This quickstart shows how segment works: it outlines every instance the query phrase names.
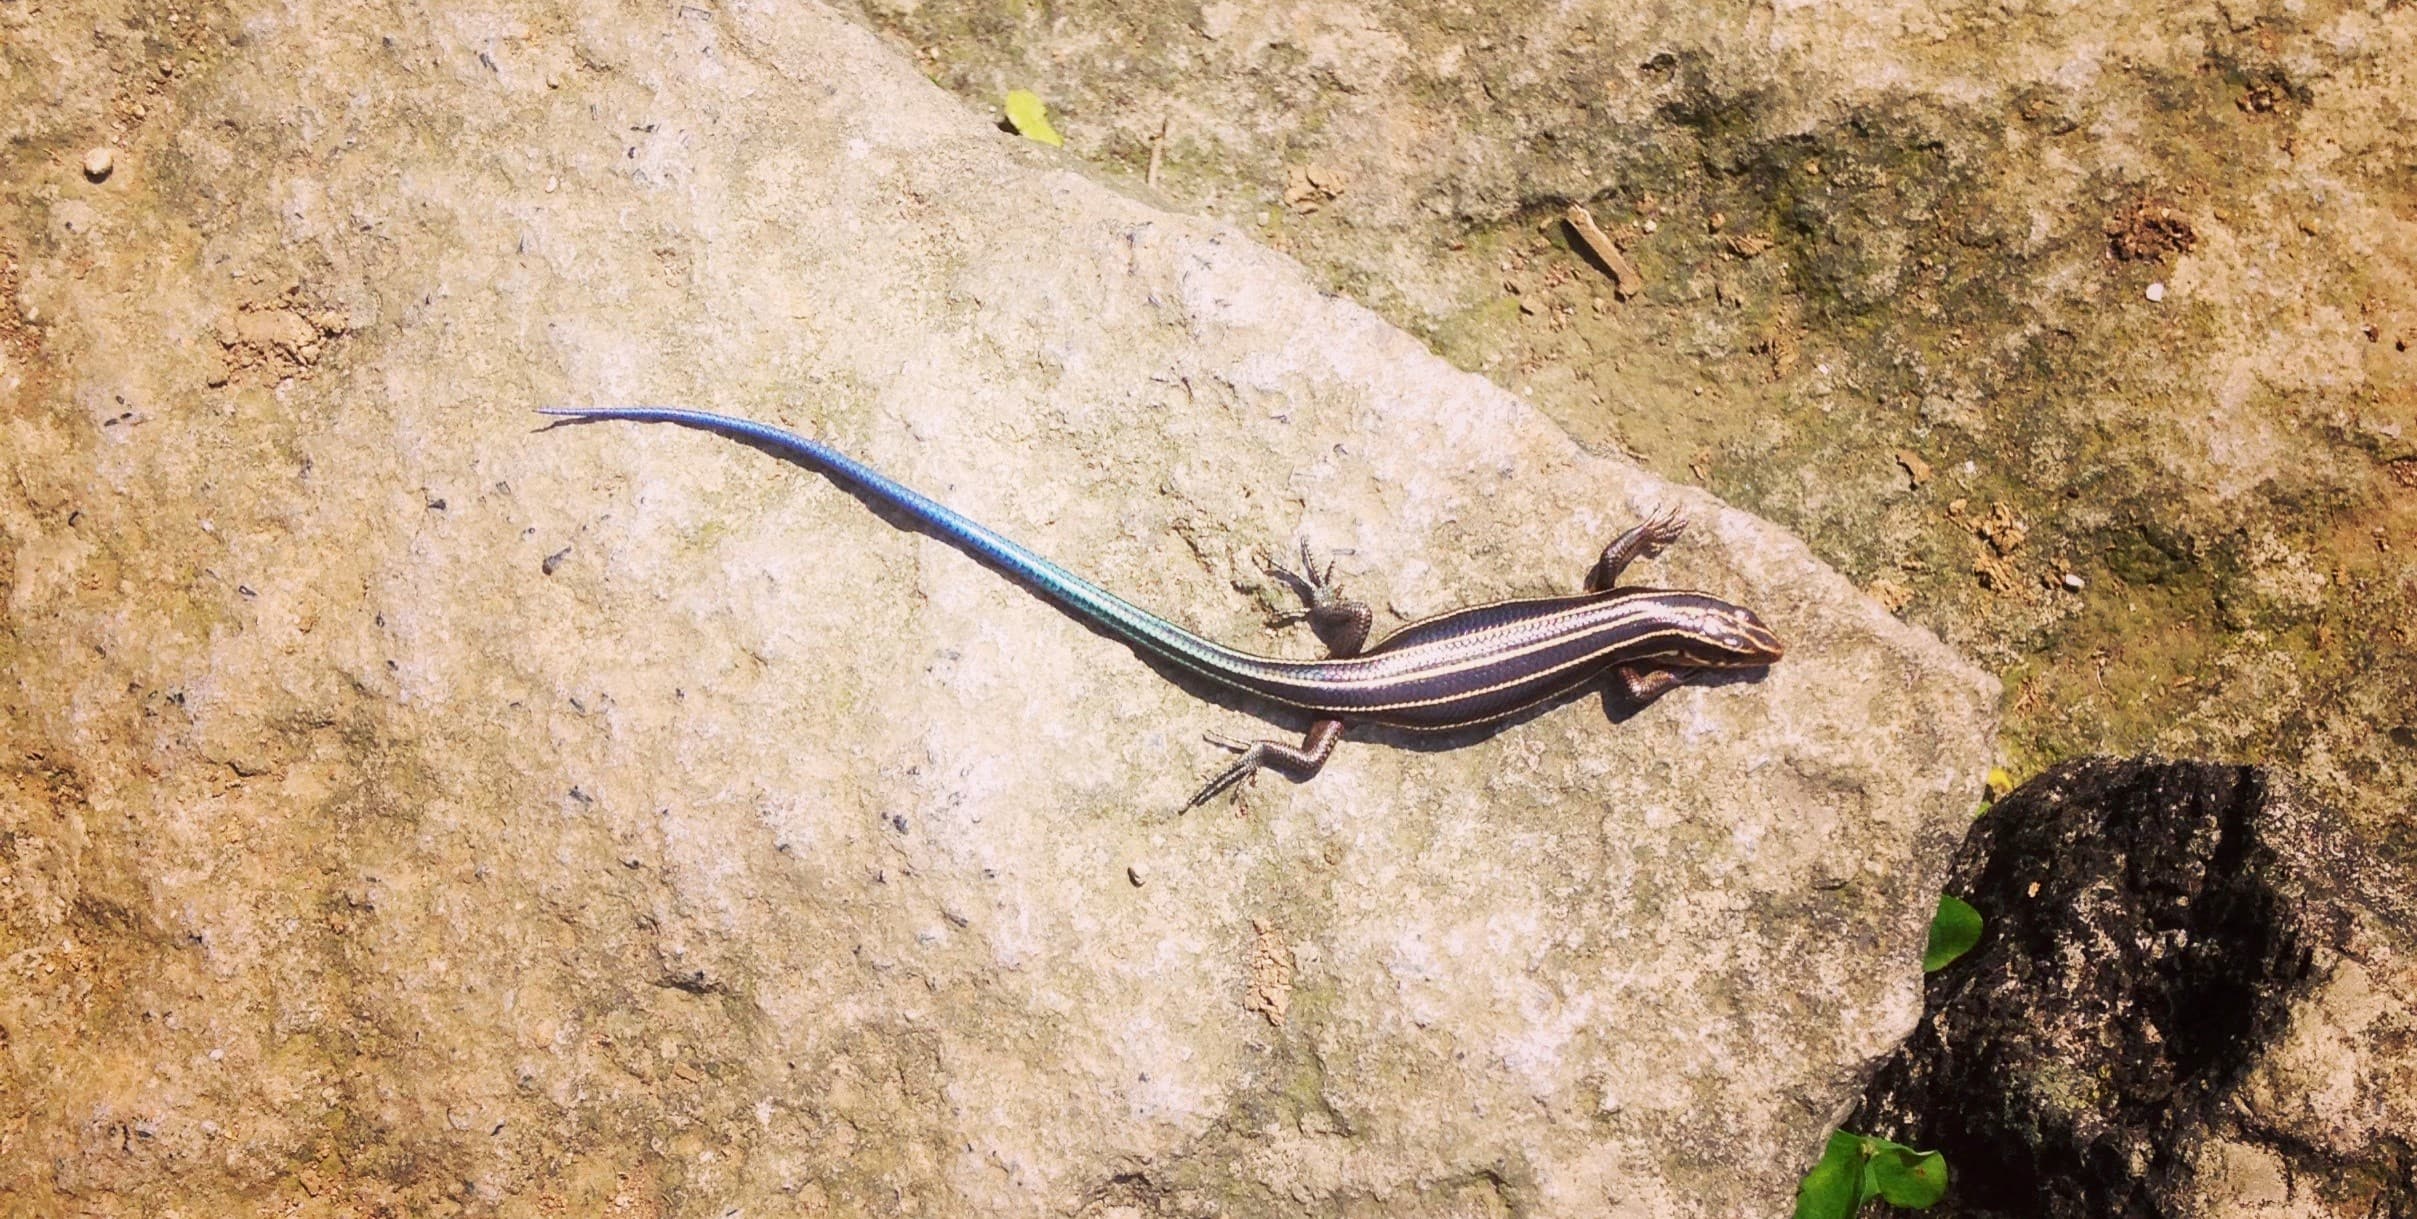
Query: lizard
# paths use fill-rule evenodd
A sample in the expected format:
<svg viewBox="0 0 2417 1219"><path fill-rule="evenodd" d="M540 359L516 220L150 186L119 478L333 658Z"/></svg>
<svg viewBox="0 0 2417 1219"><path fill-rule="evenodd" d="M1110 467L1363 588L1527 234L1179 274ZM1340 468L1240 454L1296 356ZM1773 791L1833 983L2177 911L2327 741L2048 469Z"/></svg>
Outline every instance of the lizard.
<svg viewBox="0 0 2417 1219"><path fill-rule="evenodd" d="M623 421L675 423L745 441L825 473L1022 583L1082 622L1219 686L1308 714L1312 722L1301 743L1208 737L1239 757L1205 784L1184 807L1198 807L1270 766L1305 781L1325 766L1347 726L1360 723L1433 733L1485 725L1560 697L1608 675L1639 708L1704 671L1761 668L1780 660L1785 646L1753 611L1704 592L1619 585L1631 562L1657 554L1680 537L1686 521L1664 511L1629 529L1605 547L1579 593L1492 601L1419 618L1369 644L1372 615L1366 604L1339 597L1332 584L1332 564L1320 571L1302 544L1302 573L1268 565L1305 603L1288 621L1306 621L1330 650L1326 659L1291 659L1253 654L1218 643L1132 604L1057 563L817 440L744 418L673 407L546 407L538 413L572 422Z"/></svg>

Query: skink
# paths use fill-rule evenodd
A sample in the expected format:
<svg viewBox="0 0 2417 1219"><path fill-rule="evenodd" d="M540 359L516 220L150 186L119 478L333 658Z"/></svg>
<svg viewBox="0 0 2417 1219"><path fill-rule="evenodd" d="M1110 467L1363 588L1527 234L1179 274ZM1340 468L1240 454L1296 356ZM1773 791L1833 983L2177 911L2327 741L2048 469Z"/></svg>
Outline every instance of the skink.
<svg viewBox="0 0 2417 1219"><path fill-rule="evenodd" d="M1339 598L1304 550L1304 572L1269 568L1302 595L1306 609L1291 618L1310 622L1332 655L1315 660L1266 657L1223 646L1133 605L1033 551L816 440L746 419L672 407L547 408L539 413L575 421L620 420L679 424L745 440L823 471L1033 588L1077 618L1218 685L1308 713L1313 721L1303 742L1210 740L1240 755L1188 802L1194 808L1270 765L1305 780L1324 766L1347 724L1376 724L1417 731L1453 730L1500 720L1611 675L1637 706L1652 701L1700 671L1764 667L1782 658L1783 645L1752 611L1704 593L1616 585L1629 563L1658 553L1680 535L1685 522L1665 513L1630 529L1606 547L1578 594L1506 600L1454 610L1408 624L1367 645L1371 616L1366 606Z"/></svg>

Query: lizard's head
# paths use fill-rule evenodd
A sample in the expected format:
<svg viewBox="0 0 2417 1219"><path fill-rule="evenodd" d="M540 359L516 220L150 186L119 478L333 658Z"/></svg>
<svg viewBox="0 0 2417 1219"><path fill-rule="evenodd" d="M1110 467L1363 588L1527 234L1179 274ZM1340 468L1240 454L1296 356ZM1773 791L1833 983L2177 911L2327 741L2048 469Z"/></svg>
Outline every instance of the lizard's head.
<svg viewBox="0 0 2417 1219"><path fill-rule="evenodd" d="M1785 646L1751 609L1701 594L1688 597L1682 616L1687 662L1703 668L1749 668L1767 666L1783 658Z"/></svg>

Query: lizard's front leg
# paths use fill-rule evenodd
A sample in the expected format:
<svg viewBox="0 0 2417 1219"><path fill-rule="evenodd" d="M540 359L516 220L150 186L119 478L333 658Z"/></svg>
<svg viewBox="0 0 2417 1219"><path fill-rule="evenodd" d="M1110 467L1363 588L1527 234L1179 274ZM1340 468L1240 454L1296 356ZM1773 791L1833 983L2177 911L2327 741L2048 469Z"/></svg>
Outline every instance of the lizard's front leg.
<svg viewBox="0 0 2417 1219"><path fill-rule="evenodd" d="M1585 591L1591 593L1607 591L1615 587L1622 572L1634 560L1653 557L1679 538L1688 522L1666 509L1625 532L1607 546L1585 582Z"/></svg>
<svg viewBox="0 0 2417 1219"><path fill-rule="evenodd" d="M1657 667L1631 664L1618 666L1615 673L1634 707L1642 707L1683 684L1698 671L1693 667Z"/></svg>

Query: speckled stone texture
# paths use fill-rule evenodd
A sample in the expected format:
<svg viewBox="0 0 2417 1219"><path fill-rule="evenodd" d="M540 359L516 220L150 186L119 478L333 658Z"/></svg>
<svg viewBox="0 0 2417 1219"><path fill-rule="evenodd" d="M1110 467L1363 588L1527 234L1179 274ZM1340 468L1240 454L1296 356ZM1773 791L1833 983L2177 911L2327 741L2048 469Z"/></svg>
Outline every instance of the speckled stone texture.
<svg viewBox="0 0 2417 1219"><path fill-rule="evenodd" d="M1997 683L1875 606L1781 529L1580 447L1511 394L1457 370L1235 231L1123 197L935 89L871 35L815 6L57 8L8 3L0 329L0 740L0 1201L22 1214L1762 1215L1777 1212L1863 1071L1914 1022L1922 927L1990 756ZM1312 646L1264 625L1282 599L1257 562L1305 534L1390 618L1575 585L1606 540L1657 506L1694 518L1685 541L1639 574L1755 605L1792 645L1768 676L1690 686L1623 720L1590 698L1444 741L1355 733L1323 776L1183 817L1173 811L1220 755L1203 732L1298 731L1298 723L1165 675L963 556L759 451L672 427L537 428L536 405L652 400L723 409L807 429L1204 634L1267 650Z"/></svg>
<svg viewBox="0 0 2417 1219"><path fill-rule="evenodd" d="M2334 815L2252 768L2204 763L2095 759L2056 767L1992 807L1959 854L1948 887L1982 911L1987 931L1973 953L1931 977L1922 1027L1880 1073L1852 1126L1944 1153L1955 1179L1942 1215L1980 1217L2400 1216L2417 1209L2417 1083L2403 1049L2417 1030L2417 959L2411 952L2407 864L2359 853ZM2369 904L2366 893L2401 894L2398 904Z"/></svg>
<svg viewBox="0 0 2417 1219"><path fill-rule="evenodd" d="M2402 0L2155 0L2151 4L1897 0L1506 0L1375 5L1354 0L951 0L849 0L903 55L980 106L1015 88L1041 93L1073 156L1285 249L1309 274L1523 397L1593 452L1622 453L1783 525L1886 604L2007 680L2003 759L2020 775L2089 755L2219 758L2285 768L2382 856L2417 851L2417 389L2417 7ZM1563 218L1583 203L1637 275L1622 289Z"/></svg>

